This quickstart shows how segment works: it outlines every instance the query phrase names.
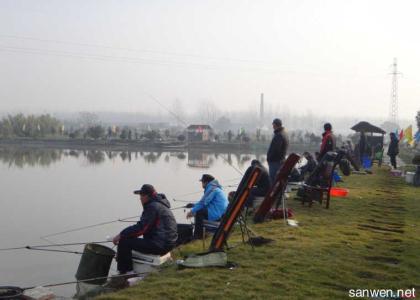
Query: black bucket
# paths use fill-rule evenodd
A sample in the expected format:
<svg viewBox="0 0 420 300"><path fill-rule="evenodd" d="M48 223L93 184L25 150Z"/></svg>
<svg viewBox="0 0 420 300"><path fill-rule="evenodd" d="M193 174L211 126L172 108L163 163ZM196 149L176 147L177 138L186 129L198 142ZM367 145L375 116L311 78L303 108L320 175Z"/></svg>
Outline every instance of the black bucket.
<svg viewBox="0 0 420 300"><path fill-rule="evenodd" d="M193 240L193 225L191 224L177 224L177 228L178 238L176 244L177 246L188 243Z"/></svg>
<svg viewBox="0 0 420 300"><path fill-rule="evenodd" d="M23 289L18 287L12 286L0 286L0 299L3 300L15 300L24 299L23 296Z"/></svg>
<svg viewBox="0 0 420 300"><path fill-rule="evenodd" d="M92 284L100 285L106 282L110 267L113 259L115 255L115 251L105 246L97 244L91 243L85 245L84 251L79 264L78 269L75 276L77 280L82 280L87 283ZM88 280L94 278L98 278L100 279Z"/></svg>

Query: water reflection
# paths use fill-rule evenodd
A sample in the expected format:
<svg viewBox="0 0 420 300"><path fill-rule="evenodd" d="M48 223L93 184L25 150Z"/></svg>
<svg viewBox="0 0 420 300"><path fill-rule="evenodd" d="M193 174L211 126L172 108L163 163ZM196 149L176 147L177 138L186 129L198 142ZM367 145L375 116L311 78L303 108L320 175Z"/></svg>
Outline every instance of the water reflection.
<svg viewBox="0 0 420 300"><path fill-rule="evenodd" d="M63 150L51 149L36 149L14 148L0 148L0 161L4 164L8 165L9 167L14 166L20 168L27 166L48 166L52 164L61 160L63 155Z"/></svg>
<svg viewBox="0 0 420 300"><path fill-rule="evenodd" d="M202 168L209 168L213 162L213 160L208 153L205 153L197 151L189 151L188 154L188 160L187 164L189 167Z"/></svg>
<svg viewBox="0 0 420 300"><path fill-rule="evenodd" d="M104 162L105 160L105 153L104 151L94 150L84 150L83 153L84 156L90 164L94 165L95 164L100 164Z"/></svg>
<svg viewBox="0 0 420 300"><path fill-rule="evenodd" d="M83 159L89 165L98 165L110 160L119 160L130 163L134 160L142 159L147 163L155 163L162 159L166 163L173 161L186 161L187 166L195 168L210 168L216 161L221 160L226 164L242 167L248 165L254 156L264 162L266 157L258 153L246 154L238 152L218 153L200 150L190 150L183 152L144 151L117 151L88 149L82 150L54 149L24 148L10 147L0 147L0 162L11 167L15 167L19 168L40 166L47 167L62 160L64 158Z"/></svg>

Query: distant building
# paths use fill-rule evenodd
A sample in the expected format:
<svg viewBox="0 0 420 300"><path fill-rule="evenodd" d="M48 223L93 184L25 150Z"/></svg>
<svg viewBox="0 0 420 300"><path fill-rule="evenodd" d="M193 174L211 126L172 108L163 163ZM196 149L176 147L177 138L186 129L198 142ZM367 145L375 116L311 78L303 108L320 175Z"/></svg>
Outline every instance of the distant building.
<svg viewBox="0 0 420 300"><path fill-rule="evenodd" d="M211 135L213 131L210 125L189 125L187 129L187 141L190 142L202 142L209 141Z"/></svg>

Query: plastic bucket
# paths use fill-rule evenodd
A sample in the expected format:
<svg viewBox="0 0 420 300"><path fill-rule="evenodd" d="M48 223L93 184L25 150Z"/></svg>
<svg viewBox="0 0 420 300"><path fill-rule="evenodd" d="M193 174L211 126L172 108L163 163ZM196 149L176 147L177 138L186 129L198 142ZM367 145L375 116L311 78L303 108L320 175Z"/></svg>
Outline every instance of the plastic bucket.
<svg viewBox="0 0 420 300"><path fill-rule="evenodd" d="M364 169L370 169L372 166L372 159L371 161L370 157L366 156L363 156L363 160L362 164Z"/></svg>
<svg viewBox="0 0 420 300"><path fill-rule="evenodd" d="M5 299L10 300L24 299L23 296L23 289L19 287L11 286L0 286L0 298L1 300Z"/></svg>
<svg viewBox="0 0 420 300"><path fill-rule="evenodd" d="M415 173L413 172L406 172L405 177L405 181L410 184L413 184L414 178Z"/></svg>
<svg viewBox="0 0 420 300"><path fill-rule="evenodd" d="M87 282L91 284L95 284L100 285L106 282L110 267L113 259L115 255L115 251L105 246L97 244L92 243L86 245L82 256L75 276L77 280L82 280ZM88 280L94 278L98 278L100 279Z"/></svg>
<svg viewBox="0 0 420 300"><path fill-rule="evenodd" d="M330 190L330 196L335 197L346 197L348 194L348 189L335 187L332 187Z"/></svg>

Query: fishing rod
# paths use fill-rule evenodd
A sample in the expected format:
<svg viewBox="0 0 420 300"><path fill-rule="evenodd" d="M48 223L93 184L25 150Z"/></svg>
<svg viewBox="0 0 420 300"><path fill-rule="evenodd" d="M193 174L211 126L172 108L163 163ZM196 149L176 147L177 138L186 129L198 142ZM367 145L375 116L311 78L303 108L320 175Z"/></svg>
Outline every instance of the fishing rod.
<svg viewBox="0 0 420 300"><path fill-rule="evenodd" d="M26 247L26 249L31 250L45 251L52 252L68 253L82 255L83 253L84 252L74 251L65 250L51 249L36 248L28 247L30 246Z"/></svg>
<svg viewBox="0 0 420 300"><path fill-rule="evenodd" d="M29 287L25 287L21 289L23 290L26 290L33 289L40 286L45 287L53 287L65 285L81 283L86 282L103 279L107 279L123 277L123 278L128 275L125 274L118 274L120 275L116 275L108 276L98 277L86 279L81 280L64 282L60 283L51 284L39 285ZM132 275L146 275L150 273L148 272L135 272L137 273L132 273Z"/></svg>
<svg viewBox="0 0 420 300"><path fill-rule="evenodd" d="M45 238L59 235L68 233L82 230L95 227L101 226L122 221L127 220L134 218L137 218L141 215L135 215L137 216L133 216L120 219L122 218L120 218L115 220L104 222L94 224L80 227L71 229L69 230L53 233L43 236L40 238Z"/></svg>
<svg viewBox="0 0 420 300"><path fill-rule="evenodd" d="M189 196L202 193L204 191L200 190L202 191L198 191L182 194L176 195L180 197ZM237 180L239 180L243 177L238 177L240 178L236 178L227 180L224 181L227 182ZM234 184L230 185L225 185L222 187L236 187L239 185L237 184ZM173 198L174 201L178 201L180 200L176 199ZM181 202L188 202L183 200L182 200Z"/></svg>
<svg viewBox="0 0 420 300"><path fill-rule="evenodd" d="M178 207L172 208L169 209L171 210L175 210L185 208L189 208L193 207L193 204L192 203L188 203L191 205L186 205ZM120 220L120 222L125 223L123 222L128 223L134 223L138 221Z"/></svg>
<svg viewBox="0 0 420 300"><path fill-rule="evenodd" d="M97 242L76 242L72 243L54 244L49 244L37 245L29 246L31 245L16 247L4 248L0 248L0 251L18 250L23 249L30 249L30 250L34 249L39 250L36 248L42 248L57 247L68 246L83 245L91 243L101 244L102 243L108 243L112 241L99 241Z"/></svg>
<svg viewBox="0 0 420 300"><path fill-rule="evenodd" d="M188 200L182 200L173 198L172 200L175 202L183 202L188 203L192 201Z"/></svg>

